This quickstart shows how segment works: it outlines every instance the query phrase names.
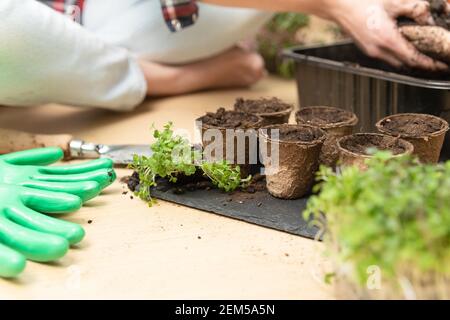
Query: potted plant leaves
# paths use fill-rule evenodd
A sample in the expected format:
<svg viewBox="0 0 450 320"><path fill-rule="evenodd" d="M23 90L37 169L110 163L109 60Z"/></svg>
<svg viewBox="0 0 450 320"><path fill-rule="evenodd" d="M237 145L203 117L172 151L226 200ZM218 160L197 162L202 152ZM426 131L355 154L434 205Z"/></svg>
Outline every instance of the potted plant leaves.
<svg viewBox="0 0 450 320"><path fill-rule="evenodd" d="M339 150L337 144L337 140L342 137L352 134L355 126L358 122L357 116L352 112L337 108L322 106L311 107L303 108L296 113L296 120L298 124L307 124L317 126L327 132L327 137L322 148L320 159L321 164L334 168L339 158Z"/></svg>
<svg viewBox="0 0 450 320"><path fill-rule="evenodd" d="M361 169L367 169L366 160L372 158L374 150L385 151L390 151L394 157L413 154L414 146L409 142L399 138L392 137L387 135L372 133L360 133L340 138L338 141L338 146L340 155L339 159L341 166L349 166L356 165Z"/></svg>
<svg viewBox="0 0 450 320"><path fill-rule="evenodd" d="M314 178L319 166L319 157L326 133L318 127L303 125L292 125L284 124L282 125L276 125L263 128L259 131L261 142L265 147L266 152L262 160L265 167L268 192L275 197L285 199L295 199L300 198L310 192L314 182Z"/></svg>
<svg viewBox="0 0 450 320"><path fill-rule="evenodd" d="M368 160L367 170L362 171L356 166L345 167L337 173L323 166L317 179L321 183L315 187L318 194L311 198L304 213L305 219L312 219L324 234L325 245L333 266L326 278L334 284L338 298L381 299L450 299L450 293L450 181L450 162L438 165L422 164L410 156L394 157L389 152L379 152Z"/></svg>
<svg viewBox="0 0 450 320"><path fill-rule="evenodd" d="M237 111L258 115L263 119L262 126L266 126L271 125L288 123L291 114L294 106L274 97L269 99L262 98L254 100L248 99L238 98L235 103L234 108Z"/></svg>
<svg viewBox="0 0 450 320"><path fill-rule="evenodd" d="M205 156L213 160L213 162L225 160L231 164L240 166L243 177L248 175L251 164L256 164L258 157L258 150L257 133L262 124L262 118L257 115L236 111L228 111L223 108L219 108L216 113L209 113L197 119L196 122L201 132L203 149L205 149Z"/></svg>
<svg viewBox="0 0 450 320"><path fill-rule="evenodd" d="M449 129L449 125L445 120L435 116L424 114L403 113L389 116L379 121L376 125L379 132L392 136L401 138L410 142L414 145L414 154L418 156L419 160L425 163L438 163L446 133Z"/></svg>

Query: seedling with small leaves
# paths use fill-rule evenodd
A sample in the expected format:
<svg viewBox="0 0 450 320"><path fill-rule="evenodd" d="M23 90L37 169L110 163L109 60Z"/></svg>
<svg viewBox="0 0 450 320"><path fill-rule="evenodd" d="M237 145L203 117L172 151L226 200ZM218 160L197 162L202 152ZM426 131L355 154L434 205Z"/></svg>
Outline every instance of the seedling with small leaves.
<svg viewBox="0 0 450 320"><path fill-rule="evenodd" d="M202 170L204 175L210 179L215 186L227 192L233 191L241 187L245 187L247 183L251 180L251 176L245 179L241 178L240 166L233 166L226 161L210 163L202 161L202 156L201 152L192 148L188 140L180 136L174 134L172 123L167 123L162 131L155 129L153 135L156 140L150 147L153 153L151 157L135 155L132 164L128 167L139 173L140 185L135 194L145 201L148 201L151 206L155 201L151 196L151 189L157 185L156 179L159 177L168 179L172 183L176 183L179 176L193 176L198 170Z"/></svg>
<svg viewBox="0 0 450 320"><path fill-rule="evenodd" d="M315 191L320 193L310 199L304 215L305 219L313 218L317 225L325 231L325 239L333 250L338 263L353 265L359 284L363 285L368 280L367 267L375 265L382 269L384 280L392 280L407 276L413 285L424 283L420 275L427 275L429 280L442 284L450 279L450 163L436 165L424 165L407 156L396 158L385 152L380 152L367 162L369 168L364 172L355 167L348 167L337 173L328 168L322 167L318 176L320 182Z"/></svg>

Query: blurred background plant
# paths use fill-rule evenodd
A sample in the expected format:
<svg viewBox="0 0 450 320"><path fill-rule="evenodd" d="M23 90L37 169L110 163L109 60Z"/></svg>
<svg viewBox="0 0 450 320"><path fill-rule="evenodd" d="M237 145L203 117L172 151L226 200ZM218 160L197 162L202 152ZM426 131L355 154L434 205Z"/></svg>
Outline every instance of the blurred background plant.
<svg viewBox="0 0 450 320"><path fill-rule="evenodd" d="M392 154L380 152L367 162L368 168L365 172L356 167L346 167L337 173L323 166L317 178L320 182L315 191L320 193L309 200L308 207L304 214L306 219L313 218L316 224L325 232L324 239L329 252L336 264L335 274L340 296L362 298L387 298L450 299L450 162L438 165L423 165L409 157L392 158ZM367 271L374 266L380 269L381 286L376 290L364 290L373 276Z"/></svg>
<svg viewBox="0 0 450 320"><path fill-rule="evenodd" d="M302 14L292 13L280 13L275 15L271 21L263 28L257 37L257 43L259 51L265 60L268 71L286 78L292 78L294 75L294 64L292 60L282 58L282 51L286 48L301 45L326 44L335 42L344 38L344 36L338 27L333 23L314 17Z"/></svg>

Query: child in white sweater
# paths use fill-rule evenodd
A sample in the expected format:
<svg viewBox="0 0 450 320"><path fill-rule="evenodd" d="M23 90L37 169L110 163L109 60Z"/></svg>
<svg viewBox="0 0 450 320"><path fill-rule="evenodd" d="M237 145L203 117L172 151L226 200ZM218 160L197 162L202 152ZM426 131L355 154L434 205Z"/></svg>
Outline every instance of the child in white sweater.
<svg viewBox="0 0 450 320"><path fill-rule="evenodd" d="M263 77L265 73L262 58L257 54L236 46L240 41L253 35L271 16L273 10L308 12L332 19L344 26L364 47L368 53L398 65L405 63L410 65L431 68L442 68L446 67L417 53L396 33L392 17L399 15L408 15L423 22L430 19L426 12L426 2L419 0L371 0L357 1L358 5L350 4L348 0L206 0L201 3L191 0L57 0L47 1L25 0L0 0L0 104L14 106L30 106L50 102L54 102L119 110L130 110L137 106L146 96L175 95L204 89L251 85ZM368 14L369 5L380 9L381 14L382 30L365 30L367 17L361 19L362 12ZM257 8L264 11L221 7L214 4ZM388 48L383 44L387 39L394 44Z"/></svg>

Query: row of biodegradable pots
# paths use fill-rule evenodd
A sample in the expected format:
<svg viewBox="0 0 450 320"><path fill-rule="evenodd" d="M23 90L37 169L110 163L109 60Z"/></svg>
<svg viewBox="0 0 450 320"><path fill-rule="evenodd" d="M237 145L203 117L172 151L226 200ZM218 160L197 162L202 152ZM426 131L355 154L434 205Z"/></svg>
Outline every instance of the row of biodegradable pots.
<svg viewBox="0 0 450 320"><path fill-rule="evenodd" d="M252 155L249 147L251 139L245 139L245 162L238 162L236 136L233 141L234 149L234 159L226 158L227 129L232 129L236 132L253 129L254 141L259 137L270 151L275 143L279 151L278 170L274 170L272 161L263 161L267 172L267 186L269 193L276 197L290 199L302 197L309 192L314 182L315 174L320 163L334 167L339 159L342 165L356 165L365 170L365 160L371 157L366 150L370 148L375 148L379 150L389 150L396 156L415 153L422 162L437 162L439 157L448 123L441 119L433 116L417 114L401 114L384 118L377 124L380 134L366 133L351 135L358 121L356 114L340 109L328 107L311 107L300 110L296 115L297 125L279 124L268 126L268 120L263 118L259 112L249 113L251 111L257 111L254 104L256 100L248 100L238 99L234 108L244 111L227 111L220 109L216 114L210 113L200 119L204 148L215 141L204 135L208 129L218 129L220 135L223 142L222 156L241 166L243 178L249 173L250 165L249 158L258 159L258 152L255 148ZM427 133L414 131L413 134L407 135L409 121L416 130L419 124L432 124ZM271 135L272 129L279 129L279 137L274 139ZM284 117L282 121L288 120L291 110ZM243 105L252 106L253 109L244 109ZM279 100L267 100L273 105Z"/></svg>
<svg viewBox="0 0 450 320"><path fill-rule="evenodd" d="M319 166L319 158L323 143L326 138L326 132L317 127L306 125L298 125L280 124L269 126L263 126L264 120L260 116L243 112L220 109L215 113L210 113L198 119L197 123L201 130L203 146L207 157L211 161L225 159L240 166L242 177L247 176L250 170L250 161L258 158L258 148L250 148L252 135L254 140L261 138L268 150L273 150L273 144L277 145L279 152L276 162L270 161L270 157L264 156L263 161L266 170L267 188L270 194L276 197L287 199L293 199L301 197L310 191L315 179L315 174ZM246 134L244 148L237 143L237 137L239 133ZM227 143L232 143L234 149L232 157L227 153ZM273 129L279 129L279 135L277 139L272 138ZM244 152L245 159L238 159L238 149ZM221 149L214 145L218 138L222 142ZM233 141L226 141L230 138L228 130L233 134ZM218 149L221 155L215 154Z"/></svg>
<svg viewBox="0 0 450 320"><path fill-rule="evenodd" d="M438 163L446 133L449 129L449 124L444 120L433 115L405 113L385 117L376 124L378 131L385 136L374 134L359 134L349 138L358 122L358 119L355 114L341 109L329 107L310 107L299 110L296 115L297 123L317 126L328 133L320 155L320 163L334 168L339 159L344 164L357 164L364 167L363 162L371 156L366 154L366 148L373 147L382 150L390 150L396 155L413 153L422 163ZM359 145L363 148L359 151L354 148L348 148L349 145ZM393 139L386 136L395 137ZM341 139L341 143L337 143Z"/></svg>

